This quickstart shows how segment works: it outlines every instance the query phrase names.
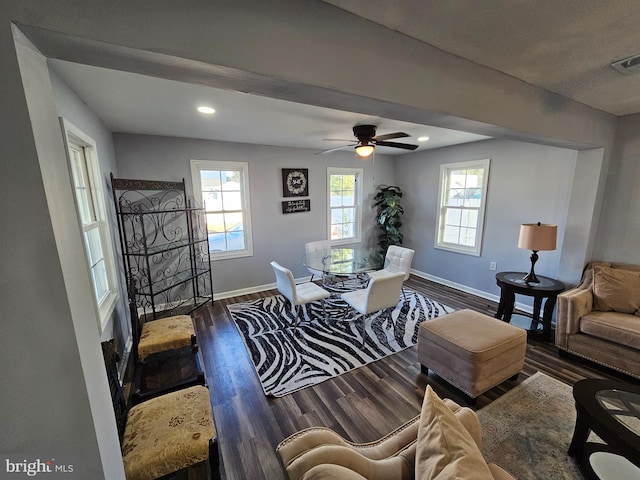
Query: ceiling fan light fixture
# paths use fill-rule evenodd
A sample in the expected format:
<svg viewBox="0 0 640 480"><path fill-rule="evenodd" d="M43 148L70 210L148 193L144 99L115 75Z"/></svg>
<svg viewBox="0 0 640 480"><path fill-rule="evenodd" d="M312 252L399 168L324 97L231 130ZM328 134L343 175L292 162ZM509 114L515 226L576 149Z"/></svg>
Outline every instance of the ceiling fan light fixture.
<svg viewBox="0 0 640 480"><path fill-rule="evenodd" d="M356 152L359 157L364 158L369 157L374 151L374 145L365 144L363 145L359 145L354 148Z"/></svg>

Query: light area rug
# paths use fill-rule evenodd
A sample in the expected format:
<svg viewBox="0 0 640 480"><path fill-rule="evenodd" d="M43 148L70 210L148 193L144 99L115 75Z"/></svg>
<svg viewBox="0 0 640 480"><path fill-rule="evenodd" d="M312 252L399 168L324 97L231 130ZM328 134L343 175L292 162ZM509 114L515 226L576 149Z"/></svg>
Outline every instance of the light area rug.
<svg viewBox="0 0 640 480"><path fill-rule="evenodd" d="M566 454L573 435L576 415L572 391L572 387L540 372L537 372L520 384L477 412L482 427L483 453L487 461L498 464L519 480L583 480L573 458ZM589 441L600 441L593 433Z"/></svg>
<svg viewBox="0 0 640 480"><path fill-rule="evenodd" d="M417 344L418 328L420 323L453 311L450 307L443 305L409 289L405 289L406 301L401 297L395 309L373 313L365 321L364 346L361 331L363 317L352 310L340 297L327 299L325 303L326 319L320 302L314 302L300 308L300 322L298 328L290 328L295 322L295 317L281 295L228 305L227 308L242 338L253 363L266 395L279 397L319 383L403 350Z"/></svg>

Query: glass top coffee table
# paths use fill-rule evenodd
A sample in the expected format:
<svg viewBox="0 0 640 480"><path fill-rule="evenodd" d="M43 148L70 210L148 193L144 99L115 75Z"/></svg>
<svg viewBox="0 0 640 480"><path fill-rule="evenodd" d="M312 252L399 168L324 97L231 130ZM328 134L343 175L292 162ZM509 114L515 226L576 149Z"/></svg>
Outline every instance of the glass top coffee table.
<svg viewBox="0 0 640 480"><path fill-rule="evenodd" d="M602 379L586 379L577 382L573 389L577 415L574 433L568 453L575 458L583 474L588 478L602 478L594 473L593 467L599 458L596 453L603 458L608 458L597 452L605 452L609 455L617 455L631 462L636 468L640 468L640 386L622 381ZM607 444L586 443L591 430Z"/></svg>
<svg viewBox="0 0 640 480"><path fill-rule="evenodd" d="M302 262L305 266L332 275L350 275L359 274L383 268L385 260L384 256L377 252L361 248L333 248L326 250L319 250L308 254L303 257Z"/></svg>
<svg viewBox="0 0 640 480"><path fill-rule="evenodd" d="M339 282L345 290L350 290L364 286L368 279L367 272L378 270L383 268L385 264L385 256L375 251L364 248L330 248L330 249L314 251L303 256L302 261L304 266L323 272L323 285L336 287ZM351 279L354 281L345 283L345 279Z"/></svg>

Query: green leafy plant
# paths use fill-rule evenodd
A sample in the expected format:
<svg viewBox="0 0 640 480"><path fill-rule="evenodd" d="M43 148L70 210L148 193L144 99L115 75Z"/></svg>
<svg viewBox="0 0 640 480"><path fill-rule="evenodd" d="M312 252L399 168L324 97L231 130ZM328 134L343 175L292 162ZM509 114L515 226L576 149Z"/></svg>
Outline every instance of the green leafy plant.
<svg viewBox="0 0 640 480"><path fill-rule="evenodd" d="M378 185L377 192L374 197L374 205L377 209L377 213L376 218L378 226L382 231L378 236L378 244L382 254L386 254L388 247L392 245L401 245L403 241L403 235L400 229L402 225L401 217L404 212L403 208L399 201L403 194L400 188L396 186Z"/></svg>

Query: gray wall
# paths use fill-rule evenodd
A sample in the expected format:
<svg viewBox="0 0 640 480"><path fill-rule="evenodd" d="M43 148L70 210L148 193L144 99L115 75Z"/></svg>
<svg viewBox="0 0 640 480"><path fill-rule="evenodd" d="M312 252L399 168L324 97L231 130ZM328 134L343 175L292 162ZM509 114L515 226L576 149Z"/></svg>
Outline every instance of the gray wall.
<svg viewBox="0 0 640 480"><path fill-rule="evenodd" d="M117 173L112 134L102 122L68 86L63 80L49 69L52 90L57 114L72 123L96 142L96 148L101 170L102 188L105 203L111 223L110 225L116 272L119 282L119 289L121 293L115 308L101 336L101 341L116 337L119 347L119 351L122 351L129 336L130 330L128 319L128 308L126 302L126 288L124 280L117 226L114 204L111 194L109 172Z"/></svg>
<svg viewBox="0 0 640 480"><path fill-rule="evenodd" d="M274 284L275 278L269 263L274 260L291 269L296 278L310 275L301 262L304 251L304 242L327 239L326 190L327 166L364 168L363 244L371 245L377 233L372 232L373 220L372 197L376 184L394 184L393 158L382 155L375 156L375 173L372 160L357 160L351 151L316 156L314 150L275 147L144 135L113 134L119 175L124 178L151 179L178 181L185 179L188 193L192 194L190 160L242 161L249 163L250 197L252 214L253 256L213 262L214 292L229 294L252 290L259 286ZM281 202L286 199L282 196L281 168L300 167L309 168L309 190L312 211L282 215Z"/></svg>
<svg viewBox="0 0 640 480"><path fill-rule="evenodd" d="M0 142L3 174L0 178L0 224L6 232L0 257L3 336L0 345L3 373L2 407L0 451L4 456L55 455L72 451L78 468L63 478L123 478L115 430L109 423L108 393L97 346L97 331L90 332L74 316L81 298L90 294L76 278L65 274L80 257L81 247L68 186L55 173L64 158L50 87L26 88L23 84L10 22L18 22L45 56L202 83L363 113L576 149L603 147L603 175L607 175L617 118L443 52L318 1L257 0L161 2L149 0L108 4L98 0L26 0L0 3L0 105L0 125L5 141ZM637 186L627 182L639 136L631 127L618 137L617 154L610 159L614 171L604 196L599 182L593 211L597 213L604 198L598 245L592 245L598 256L615 255L618 260L637 261L639 256L628 246L619 254L619 245L631 245L640 235L636 205L621 199L637 200ZM48 103L46 110L28 109L27 100ZM57 185L65 208L47 198L54 194ZM596 232L596 222L589 222L588 239ZM94 320L88 306L83 304L90 324ZM33 78L48 82L41 72Z"/></svg>
<svg viewBox="0 0 640 480"><path fill-rule="evenodd" d="M486 140L465 145L409 154L397 157L396 168L398 184L405 190L406 228L405 244L416 250L412 268L449 283L461 285L470 290L498 295L499 291L495 283L495 272L489 270L489 262L497 262L497 271L529 271L531 253L517 248L520 223L540 222L558 224L558 245L555 251L540 252L540 259L536 265L536 273L557 278L576 162L577 153L573 150L502 140ZM434 248L437 220L440 164L486 159L491 159L482 251L479 257Z"/></svg>
<svg viewBox="0 0 640 480"><path fill-rule="evenodd" d="M7 368L3 369L0 401L3 411L0 450L7 461L20 462L53 461L53 466L72 468L79 478L123 478L123 471L112 405L100 348L97 315L75 207L62 136L53 98L46 60L20 32L16 31L16 51L13 56L1 53L0 64L13 65L16 75L20 71L25 85L9 84L2 94L26 103L16 110L30 115L22 129L14 130L10 122L2 122L5 138L0 147L16 151L0 153L5 169L2 176L2 226L14 234L5 236L1 260L2 282L1 295L3 336L0 357ZM66 473L51 475L62 479ZM102 462L103 457L113 459L107 463Z"/></svg>
<svg viewBox="0 0 640 480"><path fill-rule="evenodd" d="M594 260L611 261L639 264L640 258L640 115L631 115L620 118L617 131L615 148L611 165L608 174L601 223L595 245Z"/></svg>

